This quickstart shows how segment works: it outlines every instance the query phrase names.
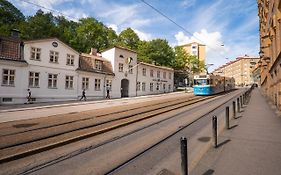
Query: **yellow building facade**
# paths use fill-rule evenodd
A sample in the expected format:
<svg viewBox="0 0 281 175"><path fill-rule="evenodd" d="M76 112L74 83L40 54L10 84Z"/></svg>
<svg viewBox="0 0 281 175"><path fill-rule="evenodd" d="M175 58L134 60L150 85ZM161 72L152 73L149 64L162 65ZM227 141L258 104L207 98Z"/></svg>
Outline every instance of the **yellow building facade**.
<svg viewBox="0 0 281 175"><path fill-rule="evenodd" d="M205 64L205 55L206 57L205 52L206 46L202 44L195 42L191 42L193 43L190 43L180 46L183 47L185 51L191 55L197 56L199 59L199 60L204 62Z"/></svg>
<svg viewBox="0 0 281 175"><path fill-rule="evenodd" d="M263 92L273 103L281 111L281 0L257 0L258 6L258 14L260 21L259 25L260 29L260 55L261 77L261 87Z"/></svg>
<svg viewBox="0 0 281 175"><path fill-rule="evenodd" d="M255 69L255 65L258 63L259 59L260 58L254 57L250 57L246 55L245 56L236 58L236 60L234 61L229 62L214 70L213 73L214 74L215 74L227 77L231 77L235 79L235 85L239 87L240 86L241 87L253 84L254 82L255 84L252 74L253 69Z"/></svg>

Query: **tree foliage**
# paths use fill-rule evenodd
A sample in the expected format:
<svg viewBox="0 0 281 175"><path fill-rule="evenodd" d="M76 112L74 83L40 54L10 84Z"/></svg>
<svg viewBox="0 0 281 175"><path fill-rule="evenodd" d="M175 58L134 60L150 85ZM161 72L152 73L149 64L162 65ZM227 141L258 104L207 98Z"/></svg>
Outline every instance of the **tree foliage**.
<svg viewBox="0 0 281 175"><path fill-rule="evenodd" d="M133 50L137 50L139 41L140 41L139 37L135 32L135 31L130 28L128 28L124 30L119 34L118 44L122 46L126 47Z"/></svg>
<svg viewBox="0 0 281 175"><path fill-rule="evenodd" d="M7 36L10 34L10 30L15 28L19 28L19 25L25 20L25 16L14 6L9 2L5 0L0 0L0 33L3 35Z"/></svg>
<svg viewBox="0 0 281 175"><path fill-rule="evenodd" d="M167 41L168 40L160 39L153 39L155 40L147 41L143 41L139 43L138 50L138 56L139 60L146 62L153 63L155 63L159 65L168 66L172 66L172 63L175 58L175 55L172 47L170 47Z"/></svg>

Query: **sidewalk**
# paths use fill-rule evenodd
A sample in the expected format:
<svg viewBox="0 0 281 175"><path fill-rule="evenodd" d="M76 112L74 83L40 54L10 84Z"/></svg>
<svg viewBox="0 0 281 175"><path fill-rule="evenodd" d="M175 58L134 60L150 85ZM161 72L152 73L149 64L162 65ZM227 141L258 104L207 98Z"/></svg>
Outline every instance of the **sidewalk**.
<svg viewBox="0 0 281 175"><path fill-rule="evenodd" d="M244 112L240 113L241 117L238 119L230 121L230 126L239 125L229 130L224 130L219 136L219 143L225 143L216 149L212 148L207 152L190 174L195 175L212 175L210 174L219 175L281 175L281 118L276 115L258 89L253 90L251 99L247 107L243 108Z"/></svg>

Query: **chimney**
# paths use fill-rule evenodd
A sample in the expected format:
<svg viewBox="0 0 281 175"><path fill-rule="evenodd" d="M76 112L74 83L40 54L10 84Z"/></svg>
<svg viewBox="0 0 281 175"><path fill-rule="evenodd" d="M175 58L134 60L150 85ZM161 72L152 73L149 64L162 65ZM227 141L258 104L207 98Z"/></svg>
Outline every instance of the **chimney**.
<svg viewBox="0 0 281 175"><path fill-rule="evenodd" d="M97 49L95 48L91 48L90 55L98 56L97 55Z"/></svg>
<svg viewBox="0 0 281 175"><path fill-rule="evenodd" d="M16 29L11 29L11 37L14 38L19 38L20 31Z"/></svg>

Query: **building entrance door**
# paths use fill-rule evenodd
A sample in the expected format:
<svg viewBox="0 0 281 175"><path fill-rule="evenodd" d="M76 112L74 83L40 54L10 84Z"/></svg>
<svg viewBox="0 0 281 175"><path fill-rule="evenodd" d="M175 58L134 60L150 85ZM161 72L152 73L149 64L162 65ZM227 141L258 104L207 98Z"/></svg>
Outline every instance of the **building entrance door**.
<svg viewBox="0 0 281 175"><path fill-rule="evenodd" d="M122 79L121 82L121 98L126 97L128 97L129 85L129 80L127 79Z"/></svg>

